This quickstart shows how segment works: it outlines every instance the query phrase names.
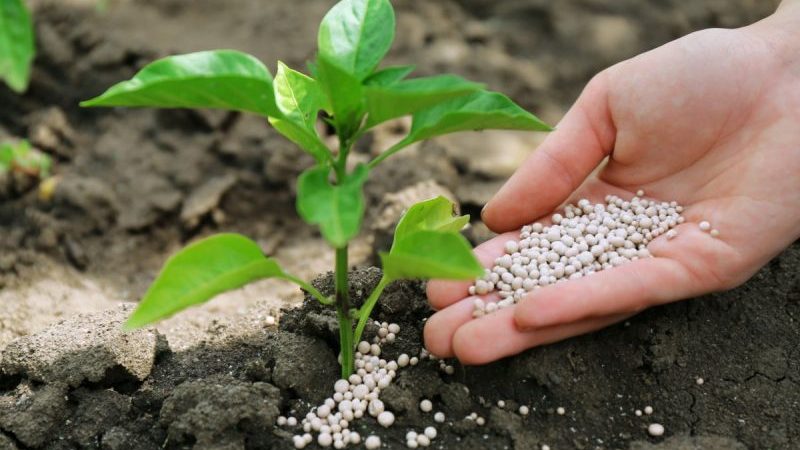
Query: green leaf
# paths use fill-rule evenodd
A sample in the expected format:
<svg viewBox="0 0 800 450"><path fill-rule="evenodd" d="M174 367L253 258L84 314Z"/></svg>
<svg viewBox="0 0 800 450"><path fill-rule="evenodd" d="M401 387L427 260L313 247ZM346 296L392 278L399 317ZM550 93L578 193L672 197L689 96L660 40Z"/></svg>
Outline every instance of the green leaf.
<svg viewBox="0 0 800 450"><path fill-rule="evenodd" d="M244 236L236 234L219 234L196 242L186 247L169 259L125 325L127 329L142 327L168 317L186 308L209 300L220 293L239 288L256 280L273 277L285 278L286 274L273 259L265 257L257 244Z"/></svg>
<svg viewBox="0 0 800 450"><path fill-rule="evenodd" d="M455 205L449 199L440 196L415 204L406 212L397 225L391 250L380 254L385 275L392 280L428 278L463 279L475 278L483 273L483 268L474 256L470 243L458 232L469 222L469 216L454 216Z"/></svg>
<svg viewBox="0 0 800 450"><path fill-rule="evenodd" d="M374 73L364 80L364 85L371 86L388 86L396 83L400 81L416 69L414 65L404 65L402 66L394 66L383 69Z"/></svg>
<svg viewBox="0 0 800 450"><path fill-rule="evenodd" d="M418 112L413 115L411 130L406 137L381 154L370 162L368 167L373 168L392 155L412 144L423 140L442 135L462 131L477 131L487 129L501 129L535 131L551 131L552 128L533 115L523 109L507 97L499 93L487 91L479 91L474 93L449 100Z"/></svg>
<svg viewBox="0 0 800 450"><path fill-rule="evenodd" d="M455 210L455 204L448 199L442 196L437 196L435 198L417 203L410 208L403 216L395 229L394 240L398 241L417 231L424 230L459 233L469 221L469 215L458 216L454 216Z"/></svg>
<svg viewBox="0 0 800 450"><path fill-rule="evenodd" d="M390 0L342 0L331 9L323 19L319 29L318 38L319 55L361 81L371 74L391 47L395 31L395 16Z"/></svg>
<svg viewBox="0 0 800 450"><path fill-rule="evenodd" d="M442 75L438 76L410 79L386 86L367 86L365 90L367 114L367 128L388 120L417 112L454 98L461 97L482 89L483 85L470 82L460 77L453 75Z"/></svg>
<svg viewBox="0 0 800 450"><path fill-rule="evenodd" d="M279 132L284 136L312 155L320 163L331 160L331 154L329 149L322 142L316 133L312 133L308 130L290 121L273 117L269 117L270 124Z"/></svg>
<svg viewBox="0 0 800 450"><path fill-rule="evenodd" d="M274 89L276 104L284 119L288 120L309 130L315 131L318 110L331 109L327 104L327 99L317 81L305 75L290 68L280 61L274 81Z"/></svg>
<svg viewBox="0 0 800 450"><path fill-rule="evenodd" d="M473 279L481 275L485 271L475 257L468 241L458 233L426 230L413 232L396 241L391 251L380 253L384 274L389 280L408 279L429 279L433 278L452 279Z"/></svg>
<svg viewBox="0 0 800 450"><path fill-rule="evenodd" d="M365 205L362 189L369 172L366 166L360 165L342 182L333 186L329 180L330 168L326 166L319 166L305 171L299 178L297 188L297 209L301 217L309 223L318 225L325 239L335 247L340 248L346 245L348 241L358 234L363 216Z"/></svg>
<svg viewBox="0 0 800 450"><path fill-rule="evenodd" d="M500 129L538 131L551 131L550 127L539 119L516 104L506 96L495 92L481 91L470 95L457 98L419 112L414 115L411 130L407 139L414 142L441 135L462 131L492 129Z"/></svg>
<svg viewBox="0 0 800 450"><path fill-rule="evenodd" d="M274 82L274 88L276 104L282 116L269 118L270 122L275 129L302 148L310 153L320 162L331 159L329 151L318 135L316 129L317 113L322 109L330 109L326 97L317 81L299 72L293 70L279 61L278 69Z"/></svg>
<svg viewBox="0 0 800 450"><path fill-rule="evenodd" d="M364 112L363 89L361 83L357 78L343 70L320 55L317 61L317 71L320 83L329 101L335 127L340 140L346 141L356 133L360 127Z"/></svg>
<svg viewBox="0 0 800 450"><path fill-rule="evenodd" d="M1 0L0 5L0 79L4 80L13 91L21 93L27 89L29 81L31 64L35 53L33 23L23 0Z"/></svg>
<svg viewBox="0 0 800 450"><path fill-rule="evenodd" d="M143 106L167 108L215 108L249 112L268 117L275 117L280 115L275 103L272 78L267 68L253 56L233 50L214 50L167 57L148 64L130 80L114 85L99 97L82 102L80 106Z"/></svg>

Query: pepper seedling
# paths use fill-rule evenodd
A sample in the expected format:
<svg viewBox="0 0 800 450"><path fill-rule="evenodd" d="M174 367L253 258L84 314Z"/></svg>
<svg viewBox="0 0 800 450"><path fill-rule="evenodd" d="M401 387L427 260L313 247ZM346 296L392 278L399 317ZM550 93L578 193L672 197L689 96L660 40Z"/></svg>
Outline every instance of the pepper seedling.
<svg viewBox="0 0 800 450"><path fill-rule="evenodd" d="M35 52L33 26L30 14L25 5L23 0L0 0L0 77L14 92L23 93L28 87L30 75L30 68Z"/></svg>
<svg viewBox="0 0 800 450"><path fill-rule="evenodd" d="M335 248L335 295L329 299L311 285L284 271L276 261L264 255L256 243L238 234L221 234L193 243L170 258L126 324L128 328L142 327L225 292L263 278L281 278L295 283L323 304L335 307L339 323L342 378L347 378L352 371L354 349L384 288L393 281L404 279L473 279L484 272L460 231L468 222L468 216L453 217L453 204L441 196L412 206L397 225L391 250L380 254L384 276L360 308L351 310L348 286L348 244L359 232L365 208L363 187L372 169L395 153L419 141L454 132L485 129L550 130L547 125L502 94L485 90L483 86L453 75L408 78L413 66L378 67L394 40L395 16L390 0L342 0L330 10L319 25L317 58L309 65L310 76L294 70L279 61L275 79L257 58L234 50L215 50L168 57L147 65L130 80L115 85L97 98L83 102L81 106L145 106L171 108L217 108L252 113L265 117L275 129L314 157L316 164L298 178L296 206L300 216L310 224L318 226L323 237ZM347 159L355 142L373 127L392 119L412 115L412 125L407 136L369 162L348 169ZM319 117L333 126L338 138L338 151L329 150L318 135L316 126Z"/></svg>

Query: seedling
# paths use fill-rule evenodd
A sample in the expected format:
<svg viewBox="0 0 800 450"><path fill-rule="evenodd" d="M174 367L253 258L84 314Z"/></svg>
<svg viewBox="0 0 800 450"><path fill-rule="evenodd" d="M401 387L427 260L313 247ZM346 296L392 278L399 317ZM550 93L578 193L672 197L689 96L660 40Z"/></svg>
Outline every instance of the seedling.
<svg viewBox="0 0 800 450"><path fill-rule="evenodd" d="M15 144L0 144L0 174L5 173L18 173L41 179L48 177L49 175L52 162L49 156L31 147L27 141L23 140Z"/></svg>
<svg viewBox="0 0 800 450"><path fill-rule="evenodd" d="M474 279L484 271L473 255L468 241L458 232L468 223L468 216L453 217L453 204L441 196L412 206L398 224L390 251L380 253L384 276L360 308L352 309L348 291L348 243L358 234L365 209L363 187L371 170L390 156L416 142L452 132L487 129L550 130L548 126L503 95L485 90L483 86L452 75L405 79L413 70L412 66L378 67L394 39L395 17L390 0L344 0L335 5L324 18L319 29L317 58L309 66L311 75L300 73L279 62L275 79L261 62L252 56L234 50L217 50L167 57L145 67L130 80L115 85L100 96L81 104L85 106L146 106L170 108L220 108L257 114L266 118L275 129L314 157L316 165L302 173L298 181L296 208L306 222L318 226L323 237L335 248L335 295L331 299L297 277L284 271L275 260L265 257L256 243L238 234L221 234L193 243L170 258L126 324L128 328L141 327L252 281L272 277L293 281L322 303L336 307L339 324L342 373L344 379L352 372L354 346L359 341L370 314L387 284L399 279ZM407 136L369 162L350 168L346 162L355 142L371 129L383 122L411 114L413 123ZM332 125L338 137L338 150L329 150L316 132L318 117Z"/></svg>
<svg viewBox="0 0 800 450"><path fill-rule="evenodd" d="M9 87L16 92L21 93L27 89L30 76L30 67L35 52L33 27L30 15L23 0L0 0L0 79L4 80Z"/></svg>

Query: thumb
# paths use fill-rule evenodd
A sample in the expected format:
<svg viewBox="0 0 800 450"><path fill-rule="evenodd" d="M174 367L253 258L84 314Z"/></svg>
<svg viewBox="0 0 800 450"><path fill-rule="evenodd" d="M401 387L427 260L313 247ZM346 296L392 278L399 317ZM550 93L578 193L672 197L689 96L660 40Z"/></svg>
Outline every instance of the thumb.
<svg viewBox="0 0 800 450"><path fill-rule="evenodd" d="M484 208L482 218L489 228L497 232L514 230L547 214L556 208L570 196L613 149L616 132L608 105L608 72L602 72L591 80L575 103L553 131L540 146L523 164Z"/></svg>

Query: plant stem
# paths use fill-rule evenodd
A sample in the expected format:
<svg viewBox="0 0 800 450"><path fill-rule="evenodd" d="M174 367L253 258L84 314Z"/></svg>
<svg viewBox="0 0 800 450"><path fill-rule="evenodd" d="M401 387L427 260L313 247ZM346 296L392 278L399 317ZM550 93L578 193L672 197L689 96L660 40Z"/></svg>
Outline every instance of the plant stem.
<svg viewBox="0 0 800 450"><path fill-rule="evenodd" d="M385 288L389 283L388 278L384 275L381 279L364 304L359 310L359 320L355 330L355 333L353 341L354 349L360 340L364 329L374 307Z"/></svg>
<svg viewBox="0 0 800 450"><path fill-rule="evenodd" d="M352 372L353 366L353 335L352 320L350 316L350 308L348 278L348 247L344 246L336 249L335 278L335 294L337 314L339 323L342 378L347 379Z"/></svg>

